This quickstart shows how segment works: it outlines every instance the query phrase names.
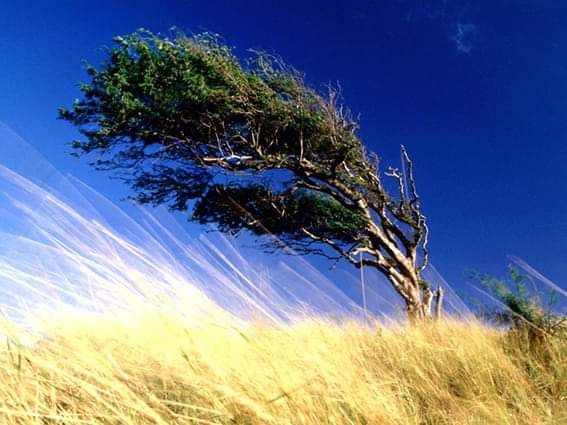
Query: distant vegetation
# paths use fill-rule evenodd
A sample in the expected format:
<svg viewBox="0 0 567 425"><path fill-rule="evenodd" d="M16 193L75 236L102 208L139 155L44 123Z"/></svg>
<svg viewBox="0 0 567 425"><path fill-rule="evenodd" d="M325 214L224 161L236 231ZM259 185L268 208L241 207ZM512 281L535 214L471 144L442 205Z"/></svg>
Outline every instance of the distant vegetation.
<svg viewBox="0 0 567 425"><path fill-rule="evenodd" d="M488 274L470 270L468 274L471 279L480 282L501 305L492 311L482 308L481 317L499 325L509 326L514 331L525 334L530 340L537 345L544 339L551 337L567 338L567 317L558 313L554 309L557 302L557 294L552 290L544 296L528 289L529 277L522 273L512 265L508 266L509 276L508 280L499 279Z"/></svg>

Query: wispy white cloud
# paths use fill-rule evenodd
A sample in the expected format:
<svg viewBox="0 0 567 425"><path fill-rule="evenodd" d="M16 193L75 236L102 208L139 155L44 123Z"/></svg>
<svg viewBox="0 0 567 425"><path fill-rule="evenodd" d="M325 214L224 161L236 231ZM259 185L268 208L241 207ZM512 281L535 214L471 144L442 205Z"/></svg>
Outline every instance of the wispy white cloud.
<svg viewBox="0 0 567 425"><path fill-rule="evenodd" d="M471 7L469 1L453 0L400 0L400 2L406 5L408 9L404 17L406 22L410 23L414 23L422 21L429 21L434 22L442 26L446 31L448 41L454 46L458 53L469 55L478 46L479 34L479 30L477 25L473 23Z"/></svg>
<svg viewBox="0 0 567 425"><path fill-rule="evenodd" d="M449 40L454 44L456 48L459 53L470 54L473 49L477 35L477 26L471 23L466 23L458 22L453 25L451 30L449 34Z"/></svg>

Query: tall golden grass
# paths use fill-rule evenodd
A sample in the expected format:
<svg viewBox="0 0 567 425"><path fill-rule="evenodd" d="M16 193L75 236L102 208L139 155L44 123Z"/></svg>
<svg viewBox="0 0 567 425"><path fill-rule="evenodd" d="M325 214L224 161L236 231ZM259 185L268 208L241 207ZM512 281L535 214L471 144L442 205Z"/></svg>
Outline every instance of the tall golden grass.
<svg viewBox="0 0 567 425"><path fill-rule="evenodd" d="M474 321L451 321L409 329L401 326L363 326L354 322L339 324L314 317L288 326L260 324L241 326L189 323L165 312L149 311L127 317L109 318L64 314L43 319L43 337L31 344L18 344L17 330L5 323L6 342L1 352L0 401L0 423L5 424L519 424L567 424L567 343L552 338L540 347L529 347L522 335L493 329Z"/></svg>

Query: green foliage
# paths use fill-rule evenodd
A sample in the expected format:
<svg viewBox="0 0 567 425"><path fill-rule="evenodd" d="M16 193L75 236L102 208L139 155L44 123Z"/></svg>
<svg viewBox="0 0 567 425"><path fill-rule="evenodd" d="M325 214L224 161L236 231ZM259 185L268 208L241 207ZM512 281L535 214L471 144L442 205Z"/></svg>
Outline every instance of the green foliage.
<svg viewBox="0 0 567 425"><path fill-rule="evenodd" d="M106 60L99 69L89 65L86 71L92 80L79 86L84 98L75 101L70 109L60 107L59 116L77 126L85 138L71 143L76 155L98 153L92 164L99 169L113 170L131 185L135 192L134 199L141 203L164 204L175 210L185 211L193 199L197 202L192 218L203 223L217 223L224 231L237 231L246 228L257 234L272 233L297 241L306 238L309 231L340 244L365 241L360 232L365 220L356 210L353 199L337 200L337 189L334 197L299 185L309 176L319 182L333 179L348 191L382 201L387 198L380 187L364 176L368 169L363 145L355 134L357 123L341 108L337 107L335 91L325 97L305 84L302 75L278 59L260 52L253 52L246 66L242 64L228 47L221 43L218 36L208 33L190 37L178 35L172 39L157 36L144 29L115 39ZM241 173L247 171L258 173L266 170L287 170L293 177L283 184L288 188L280 192L267 185L247 185L242 182Z"/></svg>
<svg viewBox="0 0 567 425"><path fill-rule="evenodd" d="M427 290L431 288L431 287L430 283L426 280L424 279L420 279L419 284L421 289L423 290Z"/></svg>
<svg viewBox="0 0 567 425"><path fill-rule="evenodd" d="M182 153L185 159L194 159L199 154L216 154L217 147L243 155L257 156L259 150L264 155L285 156L303 149L304 158L331 166L340 156L361 160L362 144L352 133L357 123L349 121L340 126L328 116L328 101L304 83L299 73L261 53L256 53L249 67L243 67L228 47L221 44L216 36L205 34L189 38L180 36L173 40L156 36L146 31L139 31L131 35L115 38L115 45L108 53L108 59L99 71L91 65L87 69L92 81L80 85L84 98L76 101L71 109L60 108L60 117L78 126L88 141L75 141L72 145L78 154L96 151L115 155L111 161L95 160L96 165L102 168L121 166L153 155L145 151L151 146L160 149L160 153L177 159L176 153Z"/></svg>
<svg viewBox="0 0 567 425"><path fill-rule="evenodd" d="M551 291L546 305L537 297L531 294L526 285L529 278L511 265L508 268L510 277L506 280L501 280L487 274L474 271L468 273L470 278L479 282L504 306L490 315L498 322L511 325L517 330L525 331L533 337L539 338L545 335L559 335L565 333L565 318L554 313L555 292Z"/></svg>
<svg viewBox="0 0 567 425"><path fill-rule="evenodd" d="M206 196L200 199L195 208L193 218L202 223L218 223L221 229L225 231L245 229L252 230L256 235L275 234L285 237L305 238L304 229L321 237L339 240L343 242L349 242L356 238L364 226L364 220L359 214L345 207L330 197L304 190L297 191L287 190L276 192L262 185L250 184L245 186L226 186L218 185L208 191ZM261 222L256 217L262 217Z"/></svg>

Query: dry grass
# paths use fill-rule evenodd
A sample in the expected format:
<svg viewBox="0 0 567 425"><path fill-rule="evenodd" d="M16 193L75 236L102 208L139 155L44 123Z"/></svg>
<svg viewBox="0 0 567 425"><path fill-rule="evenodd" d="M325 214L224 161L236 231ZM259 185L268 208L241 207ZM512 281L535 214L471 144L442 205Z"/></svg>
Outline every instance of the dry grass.
<svg viewBox="0 0 567 425"><path fill-rule="evenodd" d="M259 325L243 328L209 325L189 325L178 318L148 313L137 318L104 320L85 317L50 318L46 326L50 337L29 348L5 345L1 355L0 416L2 424L217 424L567 424L567 343L552 341L536 350L526 350L522 336L508 334L471 322L451 322L410 330L398 327L368 329L353 323L339 325L313 320L286 327Z"/></svg>

